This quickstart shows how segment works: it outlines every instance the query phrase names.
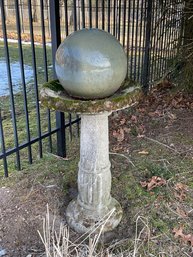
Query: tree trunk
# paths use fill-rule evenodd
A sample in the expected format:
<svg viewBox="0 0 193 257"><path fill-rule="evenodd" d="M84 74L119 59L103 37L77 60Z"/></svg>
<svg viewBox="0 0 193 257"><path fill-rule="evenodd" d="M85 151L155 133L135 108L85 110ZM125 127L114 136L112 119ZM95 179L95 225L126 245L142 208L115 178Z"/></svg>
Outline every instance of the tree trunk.
<svg viewBox="0 0 193 257"><path fill-rule="evenodd" d="M8 0L4 1L4 5L5 15L6 20L8 16Z"/></svg>
<svg viewBox="0 0 193 257"><path fill-rule="evenodd" d="M33 0L32 2L32 6L33 14L32 12L33 22L38 22L40 18L40 6L39 1L35 0Z"/></svg>

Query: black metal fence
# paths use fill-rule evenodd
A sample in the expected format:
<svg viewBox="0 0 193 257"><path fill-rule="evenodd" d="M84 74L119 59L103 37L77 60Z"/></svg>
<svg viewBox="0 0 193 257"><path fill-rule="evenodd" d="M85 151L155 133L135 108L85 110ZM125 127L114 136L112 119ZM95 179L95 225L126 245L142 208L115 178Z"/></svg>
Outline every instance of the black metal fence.
<svg viewBox="0 0 193 257"><path fill-rule="evenodd" d="M0 38L0 71L2 75L0 81L0 174L8 176L8 169L20 169L25 165L26 161L31 164L33 160L37 155L41 158L45 151L56 152L61 156L66 156L66 132L70 138L79 133L79 118L71 114L65 114L40 108L39 101L39 90L44 82L55 77L53 62L56 50L62 40L72 32L82 28L99 28L107 31L115 36L122 44L126 52L128 60L128 76L142 85L146 91L157 80L168 74L182 42L183 28L182 19L184 3L180 0L174 4L172 0L134 0L130 1L124 0L66 0L62 1L32 0L12 1L0 0L0 14L1 18L0 29Z"/></svg>

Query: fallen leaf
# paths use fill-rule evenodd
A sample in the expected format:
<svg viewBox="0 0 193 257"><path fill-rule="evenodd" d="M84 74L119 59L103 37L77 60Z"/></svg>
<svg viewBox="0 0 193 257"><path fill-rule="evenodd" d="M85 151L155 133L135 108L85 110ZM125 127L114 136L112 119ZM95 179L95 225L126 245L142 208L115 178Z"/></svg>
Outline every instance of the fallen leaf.
<svg viewBox="0 0 193 257"><path fill-rule="evenodd" d="M154 117L162 117L163 116L163 112L162 112L158 110L157 110L153 112L149 112L148 115L149 116L153 118Z"/></svg>
<svg viewBox="0 0 193 257"><path fill-rule="evenodd" d="M124 139L124 129L122 128L117 129L119 130L114 130L112 134L114 135L112 136L116 138L118 142L122 142Z"/></svg>
<svg viewBox="0 0 193 257"><path fill-rule="evenodd" d="M191 234L187 234L189 235L184 235L183 241L185 242L189 242L191 245L192 247L193 245L193 235Z"/></svg>
<svg viewBox="0 0 193 257"><path fill-rule="evenodd" d="M146 136L144 135L139 134L138 133L137 138L144 138ZM193 157L192 156L192 158L193 158Z"/></svg>
<svg viewBox="0 0 193 257"><path fill-rule="evenodd" d="M142 125L139 125L138 128L138 134L144 134L145 132L145 127L142 123Z"/></svg>
<svg viewBox="0 0 193 257"><path fill-rule="evenodd" d="M123 128L126 133L130 133L131 132L131 128L125 127Z"/></svg>
<svg viewBox="0 0 193 257"><path fill-rule="evenodd" d="M182 237L184 235L183 232L183 226L178 227L180 228L175 228L173 229L174 237L176 238L180 236Z"/></svg>
<svg viewBox="0 0 193 257"><path fill-rule="evenodd" d="M124 118L123 117L120 121L120 124L123 125L126 123L126 119Z"/></svg>
<svg viewBox="0 0 193 257"><path fill-rule="evenodd" d="M174 98L171 102L171 105L176 108L177 108L178 102L178 100L177 102Z"/></svg>
<svg viewBox="0 0 193 257"><path fill-rule="evenodd" d="M141 113L145 113L146 112L145 108L140 108L137 110Z"/></svg>
<svg viewBox="0 0 193 257"><path fill-rule="evenodd" d="M147 187L147 190L150 191L153 189L153 188L162 186L166 184L166 180L162 178L157 176L153 176L152 178L147 181L141 182L140 183L142 187Z"/></svg>
<svg viewBox="0 0 193 257"><path fill-rule="evenodd" d="M123 149L123 147L119 145L115 146L112 148L113 153L114 152L122 151Z"/></svg>
<svg viewBox="0 0 193 257"><path fill-rule="evenodd" d="M177 183L174 188L176 191L174 194L176 198L178 198L179 201L183 201L186 197L186 193L188 192L188 188L187 185L184 184L180 182L181 183Z"/></svg>
<svg viewBox="0 0 193 257"><path fill-rule="evenodd" d="M176 210L176 211L182 218L186 218L188 215L184 210L179 208L178 206Z"/></svg>
<svg viewBox="0 0 193 257"><path fill-rule="evenodd" d="M163 201L164 197L162 195L158 195L158 196L156 200L158 202L159 202Z"/></svg>
<svg viewBox="0 0 193 257"><path fill-rule="evenodd" d="M177 119L177 116L175 114L171 113L169 113L168 116L170 119L175 120Z"/></svg>
<svg viewBox="0 0 193 257"><path fill-rule="evenodd" d="M180 191L178 190L183 191L188 191L188 186L180 182L175 185L175 190Z"/></svg>
<svg viewBox="0 0 193 257"><path fill-rule="evenodd" d="M177 199L182 202L183 201L185 200L186 196L187 195L183 192L175 192L174 194Z"/></svg>
<svg viewBox="0 0 193 257"><path fill-rule="evenodd" d="M131 116L131 120L133 123L137 123L137 116L133 115Z"/></svg>
<svg viewBox="0 0 193 257"><path fill-rule="evenodd" d="M138 154L143 155L148 155L150 153L148 151L142 150L143 151L139 151Z"/></svg>
<svg viewBox="0 0 193 257"><path fill-rule="evenodd" d="M155 116L155 113L154 112L150 112L149 111L148 116L153 117Z"/></svg>
<svg viewBox="0 0 193 257"><path fill-rule="evenodd" d="M183 227L182 224L179 228L175 228L173 229L174 237L176 238L181 237L179 238L183 240L182 241L186 243L190 243L192 247L193 245L193 235L191 234L187 234L187 235L183 233Z"/></svg>

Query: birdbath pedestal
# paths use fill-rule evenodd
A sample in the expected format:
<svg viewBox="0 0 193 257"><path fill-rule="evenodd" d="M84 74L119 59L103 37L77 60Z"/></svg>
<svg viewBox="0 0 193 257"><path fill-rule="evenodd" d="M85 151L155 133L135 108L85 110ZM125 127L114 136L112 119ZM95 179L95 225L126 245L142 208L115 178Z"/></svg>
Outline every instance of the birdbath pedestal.
<svg viewBox="0 0 193 257"><path fill-rule="evenodd" d="M40 93L41 104L49 108L64 112L76 113L81 115L80 157L78 175L78 195L77 199L72 200L68 206L66 212L66 218L68 223L71 228L80 233L90 232L96 226L103 224L103 232L113 230L119 223L122 217L122 209L118 201L111 197L111 174L109 156L109 139L108 116L114 111L126 108L136 103L140 96L141 91L139 87L134 85L126 79L119 90L112 96L104 99L90 100L82 100L76 99L68 95L58 81L54 81L44 84L43 88Z"/></svg>

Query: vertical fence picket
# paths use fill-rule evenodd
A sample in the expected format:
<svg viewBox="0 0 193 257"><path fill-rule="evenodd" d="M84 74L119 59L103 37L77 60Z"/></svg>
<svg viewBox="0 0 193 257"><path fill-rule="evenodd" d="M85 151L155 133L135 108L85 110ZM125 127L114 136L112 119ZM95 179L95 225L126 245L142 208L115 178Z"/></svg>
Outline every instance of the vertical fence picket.
<svg viewBox="0 0 193 257"><path fill-rule="evenodd" d="M122 10L121 4L122 4L121 0L118 0L118 5L117 12L118 16L117 21L117 37L120 42L121 28L121 8Z"/></svg>
<svg viewBox="0 0 193 257"><path fill-rule="evenodd" d="M155 58L155 54L156 40L155 31L156 17L155 13L156 9L155 3L154 2L152 9L152 24L151 28L152 32L151 47L151 53L152 57L151 60L150 75L150 79L153 84L154 81L154 76L155 62L154 64Z"/></svg>
<svg viewBox="0 0 193 257"><path fill-rule="evenodd" d="M19 171L21 169L20 156L19 150L18 147L19 144L18 141L17 122L16 117L15 104L13 90L12 78L11 74L10 61L9 50L8 48L7 33L5 21L5 14L4 5L4 1L2 1L1 4L0 8L2 17L2 28L4 40L4 44L5 54L6 63L8 78L9 90L10 100L11 114L13 127L14 137L14 142L16 150L16 166ZM6 172L8 176L8 171L6 171Z"/></svg>
<svg viewBox="0 0 193 257"><path fill-rule="evenodd" d="M113 7L113 35L116 36L116 0L114 0Z"/></svg>
<svg viewBox="0 0 193 257"><path fill-rule="evenodd" d="M96 3L95 10L95 15L96 13L95 18L96 22L95 23L95 27L98 28L98 0L96 0L95 5Z"/></svg>
<svg viewBox="0 0 193 257"><path fill-rule="evenodd" d="M134 80L136 80L136 77L137 71L139 68L139 64L137 62L138 46L138 27L139 19L138 21L139 17L139 0L137 0L136 11L136 21L135 36L135 49L134 64Z"/></svg>
<svg viewBox="0 0 193 257"><path fill-rule="evenodd" d="M134 59L134 43L135 27L135 23L134 25L135 17L135 1L133 1L132 4L132 27L131 32L132 30L131 34L132 32L131 41L131 50L130 65L130 75L133 80L133 72L134 68L133 66L134 62L133 57Z"/></svg>
<svg viewBox="0 0 193 257"><path fill-rule="evenodd" d="M23 48L22 50L21 28L20 21L20 17L18 5L18 0L15 0L16 19L16 23L18 39L18 44L19 58L20 66L21 78L23 95L24 103L25 122L26 128L26 132L28 147L28 158L30 165L32 162L32 151L30 142L31 140L31 135L29 125L29 120L28 105L27 96L26 85L24 69Z"/></svg>
<svg viewBox="0 0 193 257"><path fill-rule="evenodd" d="M111 0L108 0L107 4L108 12L108 19L107 17L108 21L107 31L110 33L111 29Z"/></svg>
<svg viewBox="0 0 193 257"><path fill-rule="evenodd" d="M89 28L92 28L92 0L89 0Z"/></svg>
<svg viewBox="0 0 193 257"><path fill-rule="evenodd" d="M51 27L52 47L52 54L53 64L54 76L56 79L55 68L54 70L55 60L55 54L57 49L61 42L60 25L60 19L58 19L58 18L60 14L59 0L55 0L55 1L50 0L50 17ZM60 156L65 157L66 155L66 145L65 126L65 118L64 113L58 112L56 112L56 127L59 129L57 133L57 154Z"/></svg>
<svg viewBox="0 0 193 257"><path fill-rule="evenodd" d="M68 24L68 2L66 1L64 1L64 8L65 22L65 36L68 36L69 33L68 28L69 27ZM74 17L73 20L75 20Z"/></svg>
<svg viewBox="0 0 193 257"><path fill-rule="evenodd" d="M160 11L159 14L158 26L157 35L157 46L158 50L157 51L158 55L157 62L157 76L159 80L160 78L160 73L161 75L160 71L161 55L161 50L160 52L161 44L161 33L163 24L162 23L161 18L162 20L161 13Z"/></svg>
<svg viewBox="0 0 193 257"><path fill-rule="evenodd" d="M141 72L141 67L142 59L141 61L143 54L142 55L143 49L142 44L143 40L142 42L143 30L143 18L144 2L146 0L142 0L141 2L140 15L140 21L139 26L140 24L139 35L139 46L138 61L138 68L137 75L138 81L142 82L141 79L142 78L141 74L140 70Z"/></svg>
<svg viewBox="0 0 193 257"><path fill-rule="evenodd" d="M43 154L42 148L41 131L41 123L40 119L41 119L40 115L39 98L38 87L37 74L36 57L35 51L34 36L33 22L32 13L32 7L31 0L28 0L28 6L29 18L30 36L31 45L32 53L32 61L34 80L34 84L35 100L36 104L37 120L37 127L38 131L37 132L40 139L38 143L39 145L39 155L41 159Z"/></svg>
<svg viewBox="0 0 193 257"><path fill-rule="evenodd" d="M144 73L143 75L144 69L144 64L145 56L146 48L145 50L146 40L146 30L147 14L147 7L148 1L146 0L144 0L143 18L143 37L142 46L143 52L142 50L141 70L141 80L140 82L143 87L144 77L143 78Z"/></svg>
<svg viewBox="0 0 193 257"><path fill-rule="evenodd" d="M130 50L130 25L131 9L131 1L129 1L128 10L128 23L127 27L128 25L127 30L127 76L129 76L129 62L130 54L129 56Z"/></svg>
<svg viewBox="0 0 193 257"><path fill-rule="evenodd" d="M162 18L161 16L162 22L161 34L160 37L161 37L160 42L161 40L160 45L161 45L160 48L160 57L161 59L159 69L161 74L161 78L163 76L164 72L164 64L165 56L164 49L165 39L164 41L165 37L165 27L166 23L165 25L166 15L166 2L164 2L163 5Z"/></svg>
<svg viewBox="0 0 193 257"><path fill-rule="evenodd" d="M148 0L147 7L147 11L146 9L147 15L146 29L145 42L145 52L143 68L143 86L144 92L147 92L149 85L149 77L150 65L149 67L150 61L150 55L151 37L151 30L152 12L152 5L153 7L152 1L154 0Z"/></svg>
<svg viewBox="0 0 193 257"><path fill-rule="evenodd" d="M169 18L171 15L170 9L167 8L167 15L166 28L167 32L166 47L166 60L167 60L169 59L169 55L170 49L169 50L170 46L169 48L170 42L170 37L169 22ZM166 62L165 67L167 70L168 65L167 61ZM167 5L169 4L167 1Z"/></svg>
<svg viewBox="0 0 193 257"><path fill-rule="evenodd" d="M48 80L48 75L47 58L46 41L45 29L44 14L44 1L42 0L40 0L40 5L41 17L41 21L42 39L43 56L44 64L44 78L47 83ZM48 128L49 135L50 134L48 138L49 142L49 149L51 153L52 151L52 144L51 127L51 114L49 109L47 109Z"/></svg>
<svg viewBox="0 0 193 257"><path fill-rule="evenodd" d="M72 131L72 115L73 114L69 113L69 133L70 141L72 141L72 136L73 138Z"/></svg>
<svg viewBox="0 0 193 257"><path fill-rule="evenodd" d="M0 110L0 141L2 150L3 158L4 173L5 177L8 177L8 167L6 153L5 144L4 135L3 126L1 114L1 108Z"/></svg>
<svg viewBox="0 0 193 257"><path fill-rule="evenodd" d="M105 28L105 0L102 0L102 9L101 7L102 13L102 30L106 29Z"/></svg>
<svg viewBox="0 0 193 257"><path fill-rule="evenodd" d="M125 48L125 42L126 34L125 36L126 30L126 14L127 6L127 2L128 1L124 0L123 9L123 19L122 23L123 25L123 29L122 33L123 41L122 40L123 44L123 48Z"/></svg>
<svg viewBox="0 0 193 257"><path fill-rule="evenodd" d="M82 28L85 28L85 1L83 0L81 0L81 6L82 20Z"/></svg>
<svg viewBox="0 0 193 257"><path fill-rule="evenodd" d="M74 27L74 31L78 30L77 29L77 11L76 0L74 0L73 3L73 15ZM79 29L80 27L80 16L78 22L79 20ZM68 10L67 7L67 3L66 6L66 10ZM68 34L69 33L65 34L68 35Z"/></svg>

